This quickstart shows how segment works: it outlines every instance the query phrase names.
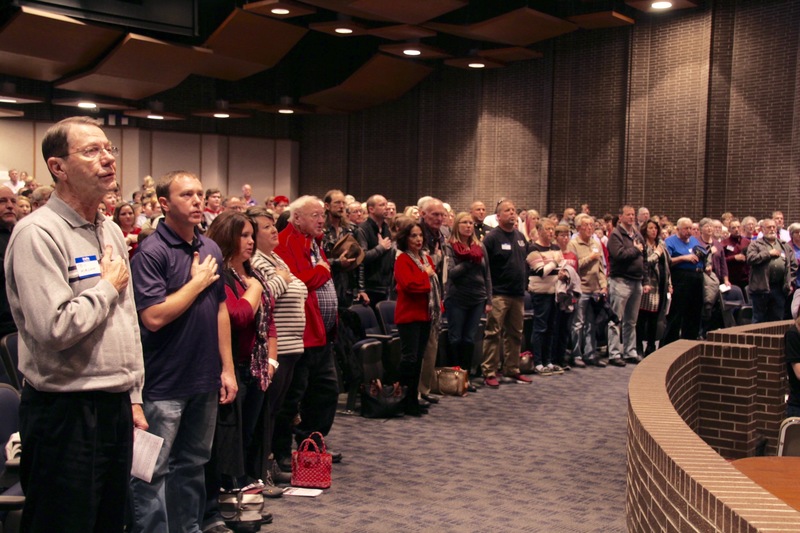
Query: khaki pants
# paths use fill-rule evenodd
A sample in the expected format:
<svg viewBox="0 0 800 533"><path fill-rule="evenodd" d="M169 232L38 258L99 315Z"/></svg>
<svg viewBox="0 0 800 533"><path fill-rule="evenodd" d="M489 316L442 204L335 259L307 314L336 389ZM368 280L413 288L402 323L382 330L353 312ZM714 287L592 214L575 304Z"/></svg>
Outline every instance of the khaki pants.
<svg viewBox="0 0 800 533"><path fill-rule="evenodd" d="M501 342L505 358L502 367L504 376L511 376L519 374L519 359L523 328L524 308L524 298L498 295L492 297L492 309L487 319L483 344L484 360L481 366L484 377L493 377L500 367Z"/></svg>
<svg viewBox="0 0 800 533"><path fill-rule="evenodd" d="M430 394L433 379L435 374L435 368L438 351L438 342L440 331L440 327L431 327L430 333L424 354L419 384L419 393L425 395Z"/></svg>

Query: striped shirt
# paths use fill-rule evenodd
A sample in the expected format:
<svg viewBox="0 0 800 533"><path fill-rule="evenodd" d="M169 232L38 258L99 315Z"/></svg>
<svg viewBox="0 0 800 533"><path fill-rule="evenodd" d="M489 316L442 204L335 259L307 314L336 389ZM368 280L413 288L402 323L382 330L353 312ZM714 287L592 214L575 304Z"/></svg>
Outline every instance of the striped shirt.
<svg viewBox="0 0 800 533"><path fill-rule="evenodd" d="M300 354L304 351L303 336L306 322L304 307L308 292L307 286L290 272L291 281L287 284L276 272L278 268L289 271L288 265L275 253L267 255L258 249L249 262L252 267L262 273L275 299L274 319L277 332L278 344L278 355Z"/></svg>

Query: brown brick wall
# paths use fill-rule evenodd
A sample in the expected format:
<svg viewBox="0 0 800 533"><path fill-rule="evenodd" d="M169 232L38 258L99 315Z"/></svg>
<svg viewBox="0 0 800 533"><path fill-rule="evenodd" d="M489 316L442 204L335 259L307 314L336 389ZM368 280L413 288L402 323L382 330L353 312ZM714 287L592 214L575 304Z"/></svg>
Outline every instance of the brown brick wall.
<svg viewBox="0 0 800 533"><path fill-rule="evenodd" d="M626 141L625 170L622 195L625 202L649 207L652 214L668 213L673 221L679 213L695 217L701 213L704 195L704 159L706 136L707 85L711 28L709 12L698 12L662 21L654 17L635 25L632 36Z"/></svg>
<svg viewBox="0 0 800 533"><path fill-rule="evenodd" d="M553 109L553 128L548 203L548 210L560 213L568 206L578 206L588 201L594 213L617 212L623 194L625 119L627 96L627 70L631 29L588 32L576 32L558 41L554 54L555 58Z"/></svg>
<svg viewBox="0 0 800 533"><path fill-rule="evenodd" d="M762 324L743 326L710 332L708 336L709 341L728 343L739 345L754 345L757 359L755 363L756 395L751 401L755 426L758 438L767 438L766 453L771 454L777 453L779 425L785 414L785 395L788 390L788 382L784 357L783 335L792 321L785 321L766 325ZM749 374L750 371L738 362L725 360L725 367L731 368L738 366L737 372Z"/></svg>
<svg viewBox="0 0 800 533"><path fill-rule="evenodd" d="M460 210L478 197L491 206L499 196L512 196L519 206L559 212L567 205L589 201L595 214L616 210L622 203L645 204L655 213L696 217L708 214L718 216L725 210L762 217L776 207L783 209L788 222L800 219L798 177L800 156L800 58L797 53L800 36L800 2L743 0L705 2L704 7L662 16L639 16L634 27L576 32L535 46L545 57L490 71L470 72L441 66L417 88L394 103L347 116L304 117L301 136L301 192L319 194L336 185L361 198L380 190L403 206L428 193L445 198Z"/></svg>
<svg viewBox="0 0 800 533"><path fill-rule="evenodd" d="M738 454L743 449L750 449L756 429L752 421L738 421L736 409L748 403L739 396L754 398L756 377L754 366L761 363L757 346L678 341L660 350L637 367L630 381L628 411L626 517L629 532L651 532L655 531L714 532L800 531L800 513L779 500L740 472L703 440L717 441L722 452ZM784 325L769 326L762 333L775 336ZM751 404L750 415L756 415L756 408ZM732 404L733 411L723 407Z"/></svg>

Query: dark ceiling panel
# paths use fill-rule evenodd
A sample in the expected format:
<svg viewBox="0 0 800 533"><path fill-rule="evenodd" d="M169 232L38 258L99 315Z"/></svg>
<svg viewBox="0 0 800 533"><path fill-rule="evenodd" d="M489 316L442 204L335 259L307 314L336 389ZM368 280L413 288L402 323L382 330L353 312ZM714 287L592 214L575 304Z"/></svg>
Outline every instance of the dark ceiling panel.
<svg viewBox="0 0 800 533"><path fill-rule="evenodd" d="M69 17L23 6L8 21L0 31L0 73L44 81L53 81L73 72L77 72L90 66L118 40L123 36L122 32L102 26L88 24Z"/></svg>
<svg viewBox="0 0 800 533"><path fill-rule="evenodd" d="M303 97L302 103L344 111L356 111L394 100L398 98L413 88L432 72L433 68L410 61L394 58L381 54L377 54L340 85Z"/></svg>
<svg viewBox="0 0 800 533"><path fill-rule="evenodd" d="M568 20L574 23L584 29L599 29L632 25L635 23L634 19L614 11L601 11L568 17Z"/></svg>
<svg viewBox="0 0 800 533"><path fill-rule="evenodd" d="M504 14L472 25L472 33L479 38L495 42L519 46L525 46L561 35L576 30L578 26L568 21L525 7Z"/></svg>
<svg viewBox="0 0 800 533"><path fill-rule="evenodd" d="M436 32L419 26L405 24L397 25L385 26L369 30L370 35L394 41L415 39L432 37L436 36Z"/></svg>
<svg viewBox="0 0 800 533"><path fill-rule="evenodd" d="M207 40L204 46L212 50L217 54L252 63L258 63L271 68L282 59L300 40L309 30L284 22L248 12L241 9L235 9Z"/></svg>
<svg viewBox="0 0 800 533"><path fill-rule="evenodd" d="M210 54L210 50L200 48L175 45L166 42L135 34L130 34L95 67L84 73L68 78L56 83L56 88L136 100L145 98L176 86L194 72L203 55Z"/></svg>
<svg viewBox="0 0 800 533"><path fill-rule="evenodd" d="M478 50L477 55L487 58L500 61L506 63L523 60L535 59L543 57L543 53L525 48L519 47L509 47L505 48L499 48L483 50Z"/></svg>
<svg viewBox="0 0 800 533"><path fill-rule="evenodd" d="M463 0L355 0L350 3L352 8L398 22L410 24L417 24L428 21L465 6L470 2Z"/></svg>
<svg viewBox="0 0 800 533"><path fill-rule="evenodd" d="M266 70L268 67L260 63L256 63L232 57L213 53L203 56L194 69L193 74L230 81L237 81Z"/></svg>
<svg viewBox="0 0 800 533"><path fill-rule="evenodd" d="M353 0L304 0L304 3L320 8L328 10L348 16L385 22L397 22L397 21L371 13L357 9L352 6ZM397 2L406 0L393 0Z"/></svg>
<svg viewBox="0 0 800 533"><path fill-rule="evenodd" d="M519 46L525 46L561 35L575 30L579 27L571 22L525 7L479 22L467 25L459 25L439 23L426 23L424 27L465 38Z"/></svg>

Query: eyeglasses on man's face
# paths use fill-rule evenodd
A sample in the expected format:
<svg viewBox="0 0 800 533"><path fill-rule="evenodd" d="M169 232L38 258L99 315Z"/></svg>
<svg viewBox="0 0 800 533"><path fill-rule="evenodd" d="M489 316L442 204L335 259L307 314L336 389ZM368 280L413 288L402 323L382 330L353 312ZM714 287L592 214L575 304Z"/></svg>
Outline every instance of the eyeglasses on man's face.
<svg viewBox="0 0 800 533"><path fill-rule="evenodd" d="M116 157L120 152L119 147L112 145L102 146L94 145L78 150L57 157L65 158L75 154L81 154L88 159L97 159L102 153L106 153Z"/></svg>

